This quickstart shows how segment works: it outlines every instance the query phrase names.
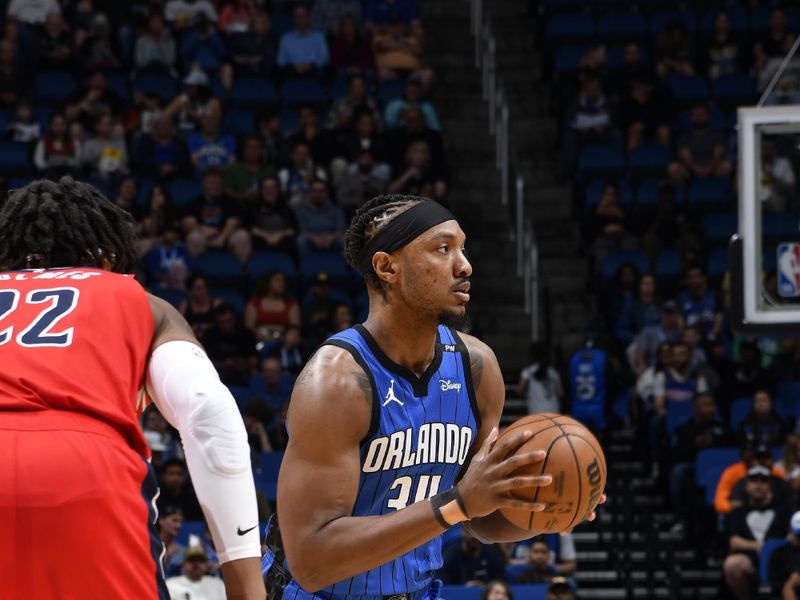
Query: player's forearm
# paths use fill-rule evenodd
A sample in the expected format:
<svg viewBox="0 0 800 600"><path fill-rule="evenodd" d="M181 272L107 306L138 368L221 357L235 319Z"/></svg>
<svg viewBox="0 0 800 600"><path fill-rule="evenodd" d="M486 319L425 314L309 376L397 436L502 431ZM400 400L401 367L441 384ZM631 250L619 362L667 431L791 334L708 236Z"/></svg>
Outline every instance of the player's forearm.
<svg viewBox="0 0 800 600"><path fill-rule="evenodd" d="M246 558L227 562L221 565L225 586L227 600L262 600L266 597L266 593L261 575L261 562L259 558Z"/></svg>
<svg viewBox="0 0 800 600"><path fill-rule="evenodd" d="M510 522L499 512L496 511L483 517L475 518L462 524L462 527L466 528L478 539L485 544L514 542L529 539L537 533L519 528Z"/></svg>
<svg viewBox="0 0 800 600"><path fill-rule="evenodd" d="M430 501L421 501L389 514L377 516L341 517L329 522L301 540L284 538L287 554L289 569L294 577L306 591L315 592L344 579L387 563L443 533L445 529L436 518Z"/></svg>

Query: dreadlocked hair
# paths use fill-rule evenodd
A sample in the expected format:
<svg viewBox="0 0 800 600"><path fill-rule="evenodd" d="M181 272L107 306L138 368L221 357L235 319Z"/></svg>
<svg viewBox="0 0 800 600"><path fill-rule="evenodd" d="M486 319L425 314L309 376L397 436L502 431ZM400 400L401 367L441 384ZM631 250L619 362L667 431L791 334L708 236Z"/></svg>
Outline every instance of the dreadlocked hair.
<svg viewBox="0 0 800 600"><path fill-rule="evenodd" d="M0 208L0 270L12 270L24 268L77 267L103 267L110 264L114 272L125 272L136 260L134 245L133 220L131 215L110 201L94 187L65 176L57 182L43 179L35 181L22 188L12 191Z"/></svg>
<svg viewBox="0 0 800 600"><path fill-rule="evenodd" d="M397 216L412 206L428 199L414 195L386 194L372 198L356 211L350 224L345 233L345 257L350 266L358 271L358 257L362 249L377 232L388 224ZM368 286L379 290L383 289L382 282L373 269L369 269L367 273L362 273Z"/></svg>

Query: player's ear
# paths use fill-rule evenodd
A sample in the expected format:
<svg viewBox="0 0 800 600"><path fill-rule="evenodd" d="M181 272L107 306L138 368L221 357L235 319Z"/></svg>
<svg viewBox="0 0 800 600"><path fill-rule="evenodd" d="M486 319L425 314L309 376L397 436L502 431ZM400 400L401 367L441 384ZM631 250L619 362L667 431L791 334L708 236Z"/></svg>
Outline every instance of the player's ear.
<svg viewBox="0 0 800 600"><path fill-rule="evenodd" d="M393 284L397 278L396 264L392 256L388 253L379 251L373 255L373 268L379 279L389 284Z"/></svg>

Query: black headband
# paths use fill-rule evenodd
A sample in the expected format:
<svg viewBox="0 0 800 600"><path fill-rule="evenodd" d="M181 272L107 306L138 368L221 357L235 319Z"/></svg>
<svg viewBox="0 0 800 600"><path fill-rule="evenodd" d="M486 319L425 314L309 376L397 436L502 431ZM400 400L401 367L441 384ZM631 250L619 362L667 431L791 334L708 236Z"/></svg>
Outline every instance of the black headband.
<svg viewBox="0 0 800 600"><path fill-rule="evenodd" d="M357 266L363 275L372 271L372 259L374 254L379 251L390 253L402 247L429 229L448 220L455 220L455 216L447 209L436 201L428 200L416 204L392 219L387 225L382 228L365 244L357 258Z"/></svg>

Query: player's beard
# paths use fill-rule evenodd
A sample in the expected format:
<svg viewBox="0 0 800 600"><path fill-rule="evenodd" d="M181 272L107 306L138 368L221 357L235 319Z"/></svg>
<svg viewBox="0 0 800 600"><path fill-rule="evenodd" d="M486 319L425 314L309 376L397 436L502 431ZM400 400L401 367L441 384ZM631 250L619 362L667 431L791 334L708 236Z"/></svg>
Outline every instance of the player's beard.
<svg viewBox="0 0 800 600"><path fill-rule="evenodd" d="M439 323L448 327L468 334L472 327L472 324L466 310L463 313L459 314L447 311L443 311L439 316Z"/></svg>

